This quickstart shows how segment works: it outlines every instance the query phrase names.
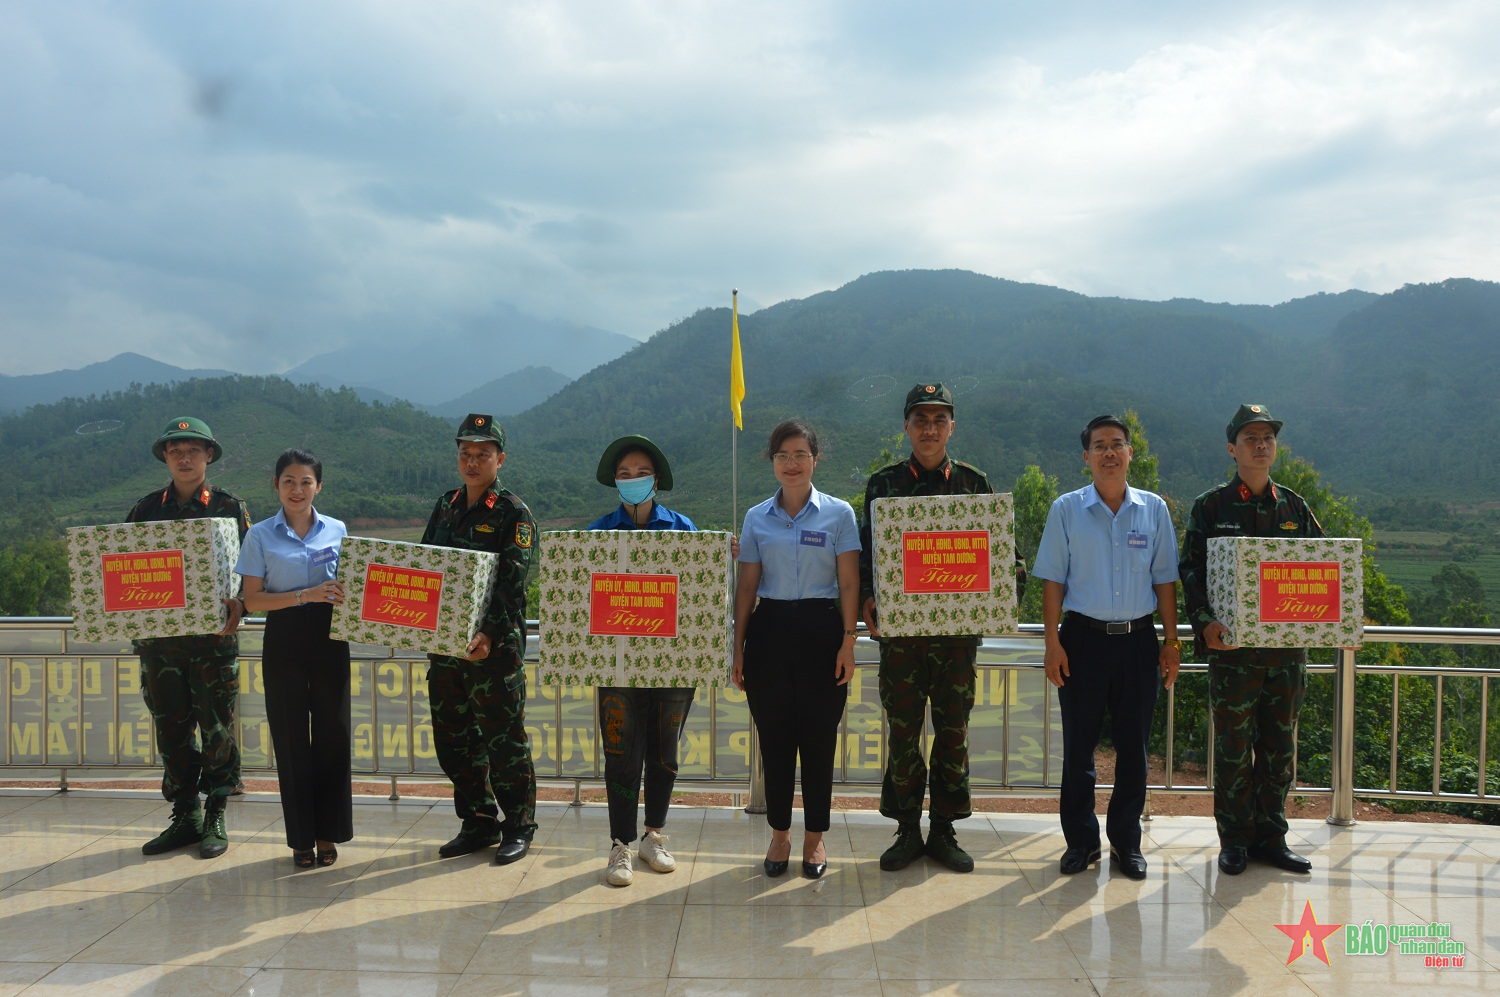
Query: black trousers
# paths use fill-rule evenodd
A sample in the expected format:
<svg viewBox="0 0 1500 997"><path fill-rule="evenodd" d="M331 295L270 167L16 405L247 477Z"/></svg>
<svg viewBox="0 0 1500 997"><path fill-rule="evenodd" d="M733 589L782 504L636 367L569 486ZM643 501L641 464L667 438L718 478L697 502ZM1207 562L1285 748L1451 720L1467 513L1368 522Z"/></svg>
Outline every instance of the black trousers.
<svg viewBox="0 0 1500 997"><path fill-rule="evenodd" d="M848 694L848 684L837 684L835 659L844 639L842 617L835 600L784 601L761 599L747 627L744 653L744 682L749 708L757 728L765 773L768 825L776 830L790 830L798 760L800 754L805 829L811 833L829 830L833 772L839 727Z"/></svg>
<svg viewBox="0 0 1500 997"><path fill-rule="evenodd" d="M1060 792L1060 818L1067 846L1089 848L1100 842L1099 825L1095 812L1095 753L1107 709L1111 720L1111 735L1116 751L1115 783L1107 811L1106 832L1110 844L1122 850L1139 849L1142 834L1139 819L1145 803L1147 780L1147 743L1159 686L1157 638L1154 629L1147 627L1128 634L1111 635L1065 618L1058 637L1068 657L1069 673L1058 693L1063 732L1063 768Z"/></svg>
<svg viewBox="0 0 1500 997"><path fill-rule="evenodd" d="M352 839L350 654L347 642L329 639L332 604L316 604L271 611L267 617L263 655L263 672L267 717L275 753L287 844L295 850L313 849L316 840L343 842Z"/></svg>

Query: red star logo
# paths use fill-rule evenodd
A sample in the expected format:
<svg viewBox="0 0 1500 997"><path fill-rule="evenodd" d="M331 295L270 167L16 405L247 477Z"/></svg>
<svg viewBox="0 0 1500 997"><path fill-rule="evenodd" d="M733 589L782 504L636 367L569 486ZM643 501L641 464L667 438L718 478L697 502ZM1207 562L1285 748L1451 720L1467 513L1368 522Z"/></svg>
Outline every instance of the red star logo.
<svg viewBox="0 0 1500 997"><path fill-rule="evenodd" d="M1324 942L1331 935L1343 927L1342 924L1320 924L1316 921L1310 900L1307 900L1301 920L1297 923L1288 925L1280 924L1274 925L1293 941L1286 964L1290 965L1303 955L1310 946L1315 957L1322 961L1327 965L1331 965Z"/></svg>

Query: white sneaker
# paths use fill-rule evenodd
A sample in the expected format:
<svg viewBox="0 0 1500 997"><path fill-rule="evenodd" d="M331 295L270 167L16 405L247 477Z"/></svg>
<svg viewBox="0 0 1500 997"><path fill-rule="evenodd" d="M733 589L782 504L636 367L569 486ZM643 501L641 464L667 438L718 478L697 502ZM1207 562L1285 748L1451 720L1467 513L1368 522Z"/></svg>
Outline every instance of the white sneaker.
<svg viewBox="0 0 1500 997"><path fill-rule="evenodd" d="M612 886L621 887L630 885L633 880L633 856L629 846L613 838L613 844L608 861L606 875L606 882Z"/></svg>
<svg viewBox="0 0 1500 997"><path fill-rule="evenodd" d="M640 858L653 870L660 873L670 873L676 869L676 860L665 847L670 838L658 831L647 831L641 840L639 850Z"/></svg>

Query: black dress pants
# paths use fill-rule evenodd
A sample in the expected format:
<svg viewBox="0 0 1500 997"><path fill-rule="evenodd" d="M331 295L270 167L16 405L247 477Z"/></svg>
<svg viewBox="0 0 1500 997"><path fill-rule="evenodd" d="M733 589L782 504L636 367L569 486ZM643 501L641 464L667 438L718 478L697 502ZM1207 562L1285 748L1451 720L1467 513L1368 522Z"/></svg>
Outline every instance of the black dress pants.
<svg viewBox="0 0 1500 997"><path fill-rule="evenodd" d="M849 687L836 681L836 659L844 638L842 617L836 601L827 599L786 601L761 599L747 627L743 671L748 704L759 734L760 749L765 769L768 825L776 830L789 830L800 754L805 829L811 833L829 830L833 771L839 730Z"/></svg>
<svg viewBox="0 0 1500 997"><path fill-rule="evenodd" d="M341 843L352 839L350 656L348 642L329 639L332 604L314 604L271 611L267 617L263 655L263 671L267 717L275 753L287 844L297 850L313 849L316 840Z"/></svg>

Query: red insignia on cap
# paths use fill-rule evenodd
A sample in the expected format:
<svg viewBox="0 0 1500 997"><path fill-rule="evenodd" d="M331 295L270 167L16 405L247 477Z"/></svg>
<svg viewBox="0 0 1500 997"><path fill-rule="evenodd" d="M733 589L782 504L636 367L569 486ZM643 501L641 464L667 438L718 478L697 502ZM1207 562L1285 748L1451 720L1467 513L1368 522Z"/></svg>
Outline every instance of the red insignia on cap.
<svg viewBox="0 0 1500 997"><path fill-rule="evenodd" d="M936 389L934 385L928 385L924 387L924 391L928 393L933 393Z"/></svg>
<svg viewBox="0 0 1500 997"><path fill-rule="evenodd" d="M477 426L481 426L484 425L484 417L476 417L473 423Z"/></svg>
<svg viewBox="0 0 1500 997"><path fill-rule="evenodd" d="M178 422L178 429L185 429L189 428L189 424L185 421Z"/></svg>
<svg viewBox="0 0 1500 997"><path fill-rule="evenodd" d="M1249 407L1251 411L1258 414L1262 411L1261 406L1257 405L1253 405Z"/></svg>

